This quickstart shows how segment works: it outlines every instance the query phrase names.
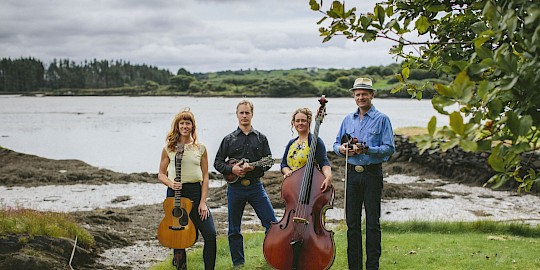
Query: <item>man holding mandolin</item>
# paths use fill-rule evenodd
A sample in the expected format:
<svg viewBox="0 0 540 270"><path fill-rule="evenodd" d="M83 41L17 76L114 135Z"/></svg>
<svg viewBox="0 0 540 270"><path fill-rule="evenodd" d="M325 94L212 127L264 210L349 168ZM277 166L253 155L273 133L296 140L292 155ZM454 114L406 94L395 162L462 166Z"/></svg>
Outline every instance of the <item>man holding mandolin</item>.
<svg viewBox="0 0 540 270"><path fill-rule="evenodd" d="M234 267L240 267L245 263L243 243L243 237L241 233L241 224L243 213L246 203L250 203L267 232L273 222L277 222L274 210L260 180L264 174L273 164L270 148L266 136L253 128L251 122L253 115L253 103L247 100L242 100L237 104L236 113L238 121L238 128L224 137L217 152L214 164L215 169L225 176L228 183L227 193L228 205L228 237L231 256Z"/></svg>

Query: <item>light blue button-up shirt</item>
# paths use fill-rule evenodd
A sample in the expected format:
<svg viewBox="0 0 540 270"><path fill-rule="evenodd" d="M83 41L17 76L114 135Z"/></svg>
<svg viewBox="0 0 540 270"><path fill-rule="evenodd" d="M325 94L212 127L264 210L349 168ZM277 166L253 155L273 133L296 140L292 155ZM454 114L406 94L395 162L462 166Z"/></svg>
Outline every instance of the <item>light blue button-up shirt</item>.
<svg viewBox="0 0 540 270"><path fill-rule="evenodd" d="M364 141L369 148L367 153L363 154L348 156L348 163L355 165L367 165L381 163L388 160L395 151L393 131L390 120L387 116L376 109L373 105L367 112L361 120L358 108L355 112L347 115L344 119L337 135L333 147L334 152L341 156L345 156L339 152L339 147L342 145L341 140L342 136L346 134L353 138L357 138L359 142Z"/></svg>

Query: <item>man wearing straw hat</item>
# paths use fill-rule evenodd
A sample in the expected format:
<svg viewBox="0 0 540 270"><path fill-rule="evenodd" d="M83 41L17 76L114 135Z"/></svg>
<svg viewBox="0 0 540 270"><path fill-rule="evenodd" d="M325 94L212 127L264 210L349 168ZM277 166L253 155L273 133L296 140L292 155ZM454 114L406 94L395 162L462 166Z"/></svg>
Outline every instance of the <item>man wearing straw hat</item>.
<svg viewBox="0 0 540 270"><path fill-rule="evenodd" d="M345 117L338 132L333 148L338 155L346 156L345 201L345 212L347 229L347 240L348 244L347 251L349 269L362 269L363 255L361 226L362 204L365 208L366 222L366 270L379 269L379 261L381 254L381 230L380 226L381 206L381 201L383 185L382 163L388 160L395 150L392 127L388 116L378 111L372 103L375 91L370 78L357 78L351 90L357 106L356 110Z"/></svg>

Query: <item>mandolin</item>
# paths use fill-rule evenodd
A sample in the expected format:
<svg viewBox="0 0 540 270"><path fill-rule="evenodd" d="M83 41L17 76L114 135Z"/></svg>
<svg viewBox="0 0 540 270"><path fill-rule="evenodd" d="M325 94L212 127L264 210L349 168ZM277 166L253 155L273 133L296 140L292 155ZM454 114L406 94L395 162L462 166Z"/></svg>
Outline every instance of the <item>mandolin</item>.
<svg viewBox="0 0 540 270"><path fill-rule="evenodd" d="M163 203L165 215L158 227L158 240L163 246L176 249L183 249L191 246L197 241L197 230L189 217L189 215L193 207L193 202L189 199L181 196L181 190L174 190L175 196L166 198ZM176 176L175 181L181 181L181 162L184 149L184 145L178 143L175 158Z"/></svg>
<svg viewBox="0 0 540 270"><path fill-rule="evenodd" d="M232 158L228 160L227 160L226 164L230 166L233 166L239 163L240 163L240 165L247 162L249 166L257 166L270 167L275 163L274 159L270 156L266 156L268 157L264 157L258 161L252 162L250 162L246 159L242 159L240 160ZM239 178L240 177L232 173L224 175L225 180L230 184L235 183Z"/></svg>

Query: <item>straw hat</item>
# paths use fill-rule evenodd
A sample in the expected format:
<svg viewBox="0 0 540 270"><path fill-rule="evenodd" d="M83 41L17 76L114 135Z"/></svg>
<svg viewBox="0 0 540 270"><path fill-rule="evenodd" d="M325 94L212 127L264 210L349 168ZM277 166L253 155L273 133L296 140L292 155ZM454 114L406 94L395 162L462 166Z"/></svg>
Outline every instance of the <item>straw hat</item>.
<svg viewBox="0 0 540 270"><path fill-rule="evenodd" d="M374 90L372 84L372 80L368 78L357 78L354 83L352 88L350 90L352 91L357 89Z"/></svg>

